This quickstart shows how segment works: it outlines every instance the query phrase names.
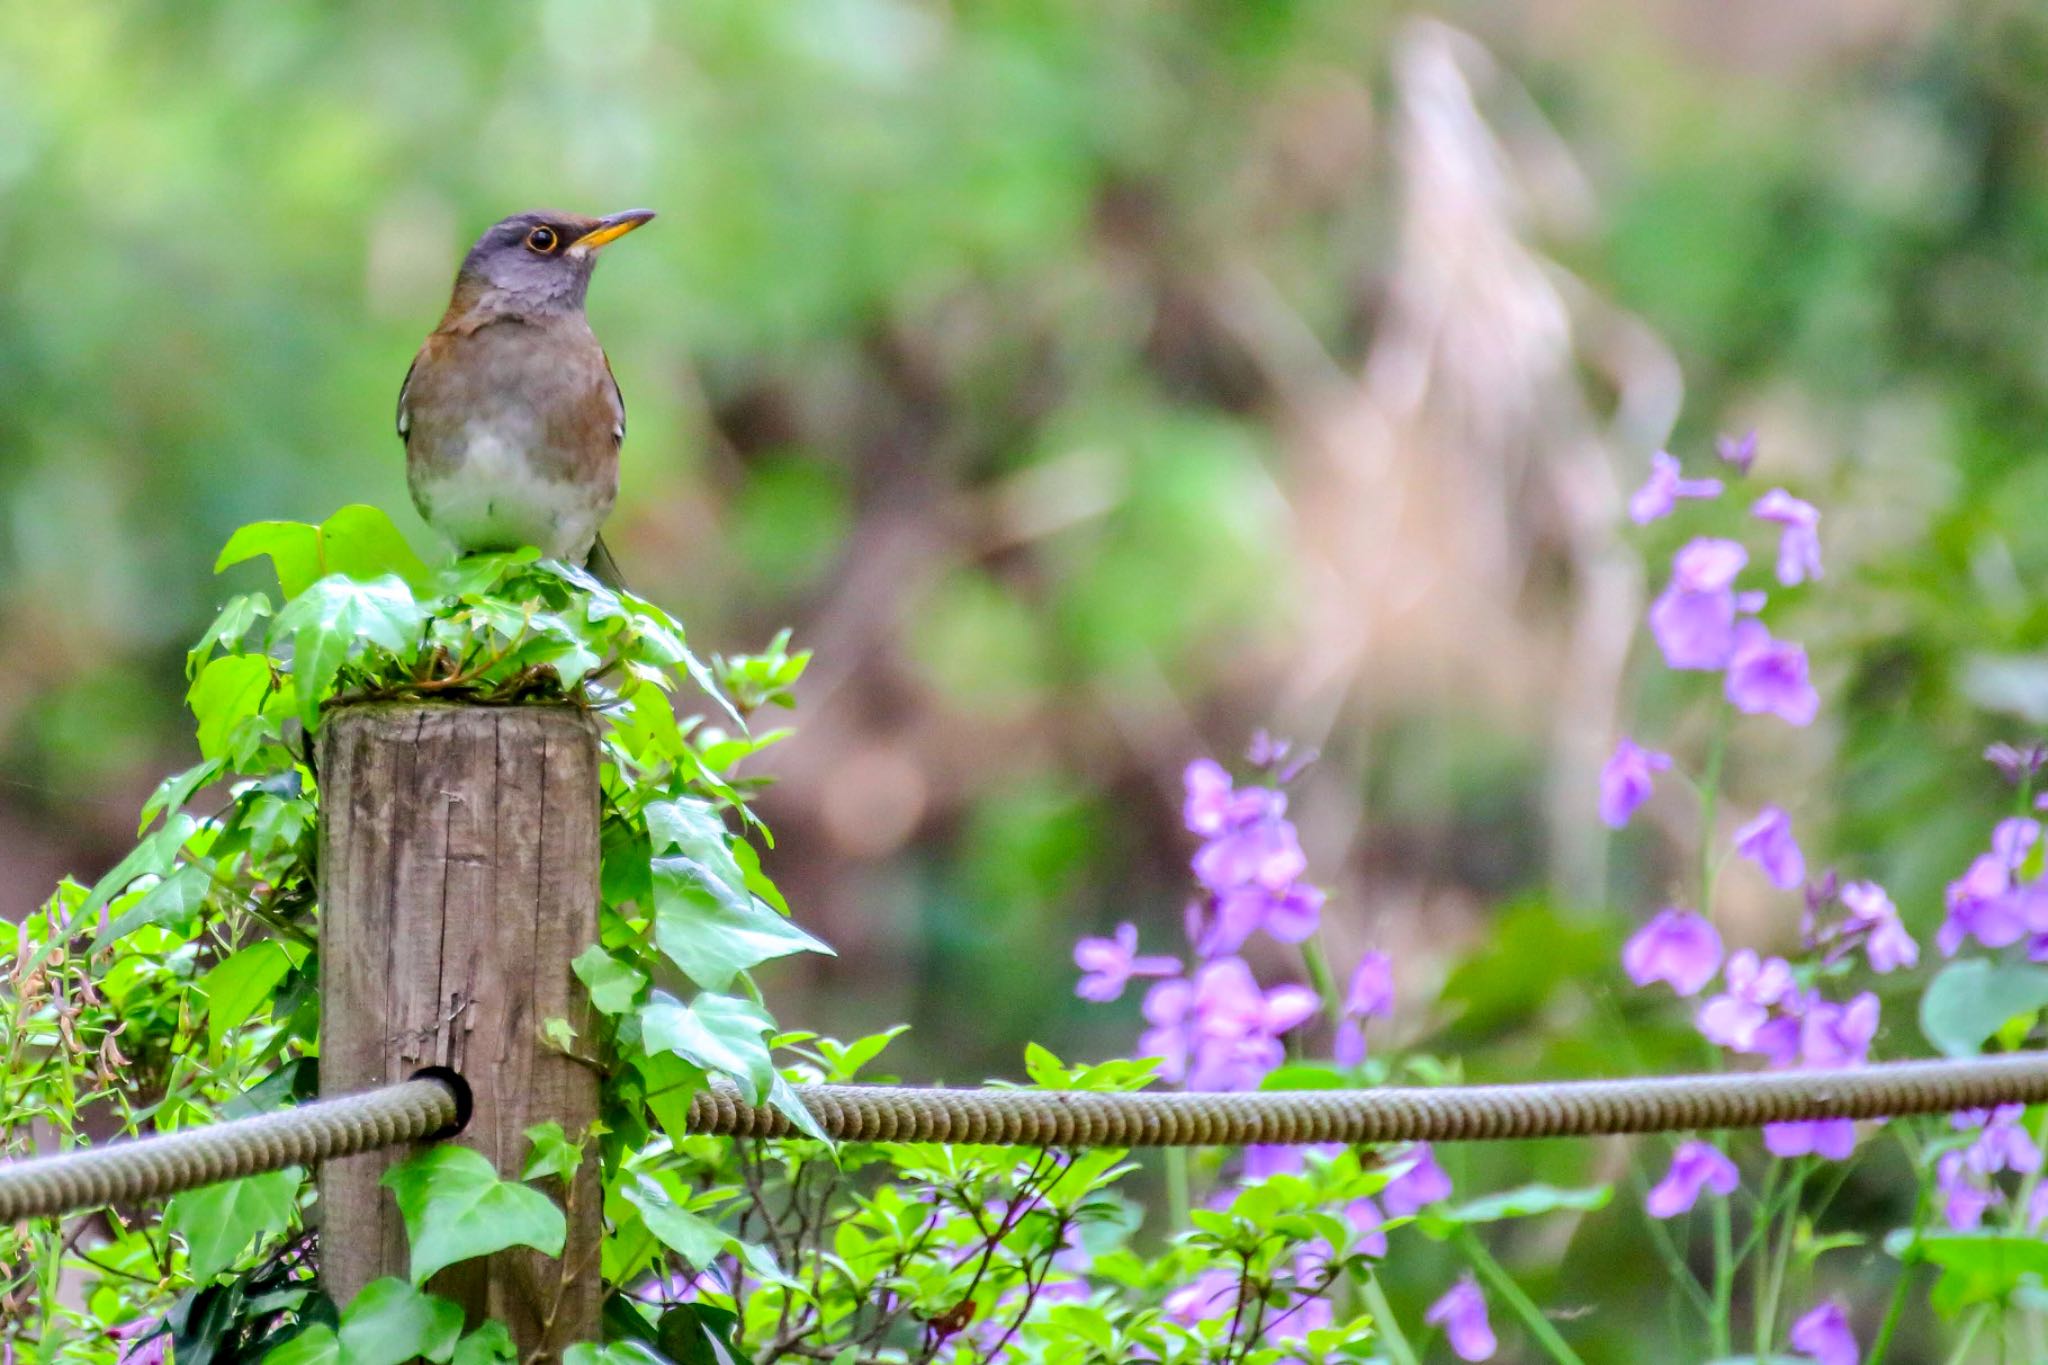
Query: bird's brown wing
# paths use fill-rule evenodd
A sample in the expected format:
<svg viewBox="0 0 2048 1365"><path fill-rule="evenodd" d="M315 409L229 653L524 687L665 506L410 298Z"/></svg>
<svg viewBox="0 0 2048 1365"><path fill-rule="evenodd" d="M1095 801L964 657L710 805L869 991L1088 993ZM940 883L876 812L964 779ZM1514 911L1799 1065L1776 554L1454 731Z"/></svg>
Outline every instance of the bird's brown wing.
<svg viewBox="0 0 2048 1365"><path fill-rule="evenodd" d="M613 429L615 443L623 443L626 427L626 418L622 392L617 382L607 354L600 348L616 418Z"/></svg>
<svg viewBox="0 0 2048 1365"><path fill-rule="evenodd" d="M596 537L585 565L600 581L617 590L629 591L623 575L601 533ZM615 445L622 444L625 431L625 407L622 393L610 364L608 354L600 349L615 416L613 431Z"/></svg>
<svg viewBox="0 0 2048 1365"><path fill-rule="evenodd" d="M409 366L401 386L396 405L395 424L397 433L402 441L409 438L411 420L407 402L413 378L419 364L420 359L425 353L424 347L415 357Z"/></svg>

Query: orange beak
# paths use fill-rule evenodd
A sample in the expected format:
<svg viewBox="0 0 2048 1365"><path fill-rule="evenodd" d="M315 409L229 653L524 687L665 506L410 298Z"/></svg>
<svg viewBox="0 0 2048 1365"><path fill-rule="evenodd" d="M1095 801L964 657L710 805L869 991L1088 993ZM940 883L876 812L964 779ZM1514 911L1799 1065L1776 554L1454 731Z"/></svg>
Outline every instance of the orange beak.
<svg viewBox="0 0 2048 1365"><path fill-rule="evenodd" d="M636 229L656 216L652 210L634 209L613 214L599 220L597 226L574 241L570 250L584 252L603 246Z"/></svg>

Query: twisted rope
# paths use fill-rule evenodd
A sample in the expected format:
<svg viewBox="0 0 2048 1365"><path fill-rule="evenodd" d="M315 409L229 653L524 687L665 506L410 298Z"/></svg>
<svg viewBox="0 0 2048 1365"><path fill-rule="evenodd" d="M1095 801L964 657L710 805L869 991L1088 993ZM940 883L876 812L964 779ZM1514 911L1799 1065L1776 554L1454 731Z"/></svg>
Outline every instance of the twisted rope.
<svg viewBox="0 0 2048 1365"><path fill-rule="evenodd" d="M1838 1071L1790 1071L1492 1086L1306 1092L1117 1094L1007 1090L942 1090L886 1086L798 1085L794 1091L823 1130L835 1140L961 1143L1061 1147L1132 1147L1482 1140L1738 1128L1805 1119L1893 1117L2048 1101L2048 1051L1963 1060L1899 1062ZM158 1197L233 1178L354 1155L450 1131L467 1116L458 1082L423 1077L379 1090L207 1128L0 1165L0 1223ZM747 1104L727 1085L698 1093L689 1112L690 1131L706 1135L771 1138L797 1134L779 1111Z"/></svg>
<svg viewBox="0 0 2048 1365"><path fill-rule="evenodd" d="M1903 1116L2048 1100L2048 1052L1954 1061L1897 1062L1841 1071L1797 1071L1489 1086L1306 1092L1110 1094L829 1085L795 1086L796 1092L825 1133L836 1140L964 1143L1064 1147L1128 1147L1482 1140L1739 1128L1803 1119ZM797 1131L781 1112L747 1105L727 1086L697 1094L688 1117L692 1132L722 1136L785 1137Z"/></svg>
<svg viewBox="0 0 2048 1365"><path fill-rule="evenodd" d="M230 1179L357 1154L429 1136L455 1126L462 1107L455 1089L439 1079L414 1079L375 1091L212 1126L35 1159L0 1164L0 1223L158 1197Z"/></svg>

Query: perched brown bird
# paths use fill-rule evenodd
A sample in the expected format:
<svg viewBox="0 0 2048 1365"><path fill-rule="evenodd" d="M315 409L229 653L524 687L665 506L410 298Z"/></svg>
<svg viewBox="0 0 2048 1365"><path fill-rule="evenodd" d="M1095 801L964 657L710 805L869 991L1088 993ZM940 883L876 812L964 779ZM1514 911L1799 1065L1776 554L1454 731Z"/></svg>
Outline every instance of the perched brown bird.
<svg viewBox="0 0 2048 1365"><path fill-rule="evenodd" d="M398 397L397 429L407 448L409 488L421 516L462 553L537 547L546 555L582 564L617 582L598 532L617 495L619 450L625 431L623 401L606 356L585 317L585 298L598 249L655 217L649 210L631 210L599 219L547 211L521 213L493 225L472 247L459 270L448 309L413 361Z"/></svg>

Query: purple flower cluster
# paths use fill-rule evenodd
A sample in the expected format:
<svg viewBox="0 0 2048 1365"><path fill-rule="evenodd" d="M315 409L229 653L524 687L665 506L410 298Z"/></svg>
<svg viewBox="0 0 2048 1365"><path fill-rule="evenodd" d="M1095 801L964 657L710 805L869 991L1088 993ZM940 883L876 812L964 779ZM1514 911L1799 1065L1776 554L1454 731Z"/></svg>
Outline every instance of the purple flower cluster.
<svg viewBox="0 0 2048 1365"><path fill-rule="evenodd" d="M1187 930L1196 961L1191 970L1177 957L1139 955L1136 928L1123 923L1110 938L1084 937L1074 947L1074 961L1083 973L1075 991L1085 1000L1117 1000L1132 979L1152 979L1142 1006L1147 1027L1139 1041L1140 1055L1160 1058L1162 1077L1197 1090L1252 1090L1286 1059L1283 1037L1316 1015L1321 1005L1313 991L1296 983L1263 989L1238 951L1258 931L1285 943L1302 943L1319 928L1324 894L1304 879L1308 864L1279 785L1238 785L1219 763L1199 758L1184 771L1183 821L1202 841L1191 862L1201 895L1190 907ZM1356 1065L1365 1055L1364 1024L1393 1010L1392 964L1384 952L1366 953L1350 976L1336 1027L1337 1060ZM1284 779L1291 774L1288 747L1261 735L1254 743L1251 759Z"/></svg>
<svg viewBox="0 0 2048 1365"><path fill-rule="evenodd" d="M1772 714L1798 727L1810 724L1818 712L1818 696L1808 678L1808 662L1802 645L1777 639L1756 617L1768 601L1765 591L1737 589L1737 579L1750 562L1748 550L1735 540L1700 536L1680 548L1673 559L1671 579L1649 608L1649 628L1670 668L1724 673L1723 690L1728 701L1744 714ZM1775 577L1788 588L1822 576L1818 509L1777 487L1752 504L1751 515L1779 529ZM1724 490L1719 479L1684 480L1675 457L1660 451L1653 458L1650 480L1630 498L1630 516L1641 525L1671 513L1679 499L1713 500ZM1722 442L1722 458L1745 476L1756 452L1753 434L1738 443Z"/></svg>
<svg viewBox="0 0 2048 1365"><path fill-rule="evenodd" d="M2014 1103L1989 1110L1964 1111L1951 1116L1952 1126L1961 1132L1975 1130L1977 1135L1967 1146L1943 1152L1936 1160L1936 1188L1947 1224L1955 1231L1977 1230L1986 1212L2006 1198L1994 1178L2006 1170L2028 1177L2042 1170L2043 1154L2020 1122L2025 1106ZM2029 1230L2037 1230L2048 1215L2048 1183L2035 1186L2026 1211Z"/></svg>
<svg viewBox="0 0 2048 1365"><path fill-rule="evenodd" d="M2043 832L2040 823L2027 817L2013 817L2000 822L1993 832L1989 851L1976 857L1962 876L1947 886L1946 894L1947 915L1935 938L1942 955L1951 957L1971 938L1986 948L2001 949L2025 940L2028 957L2036 961L2048 960L2048 883L2032 856Z"/></svg>

